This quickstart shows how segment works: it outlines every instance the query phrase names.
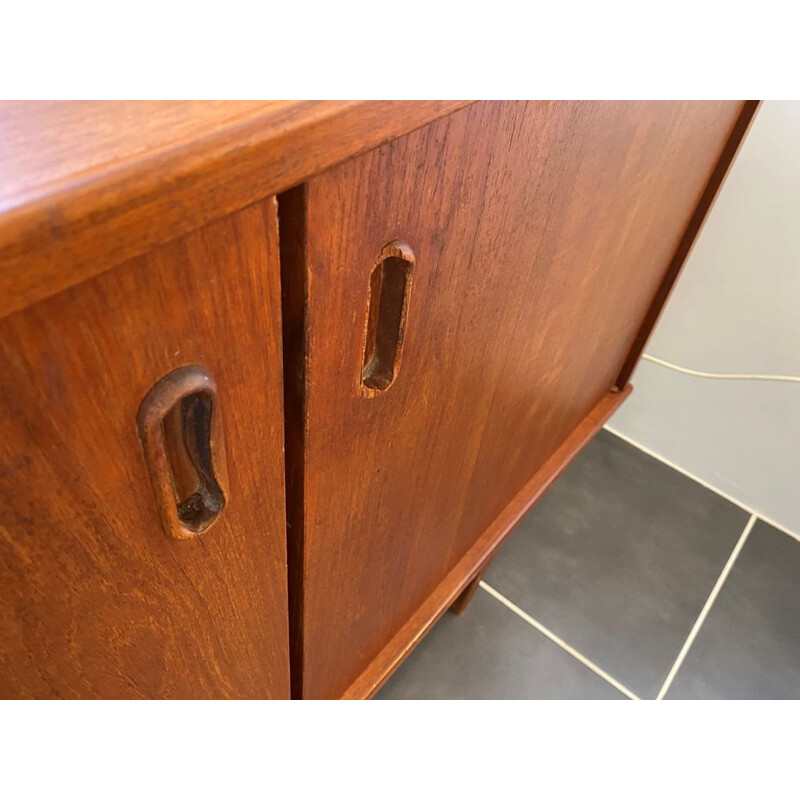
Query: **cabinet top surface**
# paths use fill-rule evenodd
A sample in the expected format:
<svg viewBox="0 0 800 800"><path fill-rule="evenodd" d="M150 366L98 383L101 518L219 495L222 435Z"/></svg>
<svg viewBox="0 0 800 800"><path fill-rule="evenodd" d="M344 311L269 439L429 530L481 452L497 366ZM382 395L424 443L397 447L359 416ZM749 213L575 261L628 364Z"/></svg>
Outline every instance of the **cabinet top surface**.
<svg viewBox="0 0 800 800"><path fill-rule="evenodd" d="M1 101L0 106L0 140L4 141L0 155L0 213L6 213L55 195L77 185L142 163L222 133L255 119L274 124L306 104L287 101L118 101L41 101Z"/></svg>
<svg viewBox="0 0 800 800"><path fill-rule="evenodd" d="M2 101L0 113L0 316L17 310L235 210L290 187L316 173L465 106L460 101Z"/></svg>

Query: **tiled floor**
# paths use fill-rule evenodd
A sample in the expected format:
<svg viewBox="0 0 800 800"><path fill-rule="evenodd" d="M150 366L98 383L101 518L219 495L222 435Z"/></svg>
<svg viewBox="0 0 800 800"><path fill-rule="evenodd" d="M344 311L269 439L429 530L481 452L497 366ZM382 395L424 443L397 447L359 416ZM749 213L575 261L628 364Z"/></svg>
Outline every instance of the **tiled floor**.
<svg viewBox="0 0 800 800"><path fill-rule="evenodd" d="M470 606L460 618L447 613L377 696L381 699L473 699L544 698L557 699L692 698L800 698L800 543L605 430L601 432L500 548Z"/></svg>

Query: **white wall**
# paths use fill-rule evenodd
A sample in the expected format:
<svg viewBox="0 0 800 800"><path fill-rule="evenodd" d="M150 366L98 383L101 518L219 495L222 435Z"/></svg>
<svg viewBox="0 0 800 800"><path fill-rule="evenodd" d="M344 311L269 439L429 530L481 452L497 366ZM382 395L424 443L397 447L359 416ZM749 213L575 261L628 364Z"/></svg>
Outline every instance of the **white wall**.
<svg viewBox="0 0 800 800"><path fill-rule="evenodd" d="M800 102L763 102L680 277L666 309L644 352L693 369L718 372L786 374L800 376ZM607 425L790 531L800 534L800 384L712 380L683 375L651 363L641 362L633 376L634 392Z"/></svg>

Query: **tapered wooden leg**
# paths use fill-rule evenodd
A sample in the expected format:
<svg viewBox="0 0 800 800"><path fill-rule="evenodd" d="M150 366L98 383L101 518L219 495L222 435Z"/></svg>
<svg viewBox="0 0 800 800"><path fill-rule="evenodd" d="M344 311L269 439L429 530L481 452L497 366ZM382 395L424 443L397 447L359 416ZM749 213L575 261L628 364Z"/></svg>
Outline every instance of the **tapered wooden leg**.
<svg viewBox="0 0 800 800"><path fill-rule="evenodd" d="M451 605L449 611L457 615L462 614L466 608L473 596L488 567L490 562L487 562L467 585Z"/></svg>

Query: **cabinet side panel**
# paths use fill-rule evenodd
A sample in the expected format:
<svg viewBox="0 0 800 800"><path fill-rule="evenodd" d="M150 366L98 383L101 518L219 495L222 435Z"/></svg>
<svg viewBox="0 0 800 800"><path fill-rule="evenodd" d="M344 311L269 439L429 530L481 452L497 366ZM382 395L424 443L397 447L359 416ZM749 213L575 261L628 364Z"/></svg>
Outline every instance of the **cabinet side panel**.
<svg viewBox="0 0 800 800"><path fill-rule="evenodd" d="M312 179L307 186L307 337L304 569L304 696L338 697L424 602L524 486L612 388L742 107L740 103L633 103L480 103ZM401 366L387 390L365 394L361 383L371 274L386 245L396 241L415 256L405 318Z"/></svg>

